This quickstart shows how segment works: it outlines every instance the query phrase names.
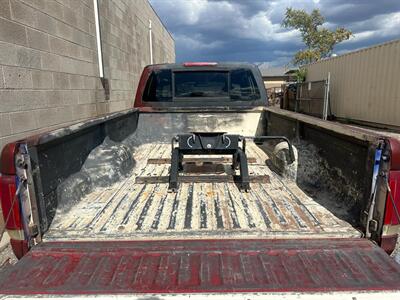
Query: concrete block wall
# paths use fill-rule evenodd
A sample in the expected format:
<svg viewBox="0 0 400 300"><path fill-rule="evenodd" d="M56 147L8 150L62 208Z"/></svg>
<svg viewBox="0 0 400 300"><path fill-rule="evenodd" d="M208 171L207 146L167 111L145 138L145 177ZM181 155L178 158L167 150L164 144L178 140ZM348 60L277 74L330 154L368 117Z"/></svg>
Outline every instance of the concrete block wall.
<svg viewBox="0 0 400 300"><path fill-rule="evenodd" d="M100 21L105 77L109 79L110 95L108 101L99 77L93 0L0 0L0 149L7 143L41 131L48 130L107 113L123 110L132 106L140 74L144 66L150 63L149 37L148 20L152 20L153 46L153 55L154 63L175 62L174 40L161 22L147 0L99 0Z"/></svg>

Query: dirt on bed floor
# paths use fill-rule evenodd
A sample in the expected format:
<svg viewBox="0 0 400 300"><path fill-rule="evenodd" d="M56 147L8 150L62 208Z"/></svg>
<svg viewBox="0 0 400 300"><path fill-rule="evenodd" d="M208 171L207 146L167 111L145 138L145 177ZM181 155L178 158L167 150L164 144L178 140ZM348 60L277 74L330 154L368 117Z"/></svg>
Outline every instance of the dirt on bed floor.
<svg viewBox="0 0 400 300"><path fill-rule="evenodd" d="M328 162L320 156L320 151L315 145L301 141L294 144L298 150L298 164L297 183L304 192L339 218L353 224L357 223L354 217L355 216L354 209L357 199L360 199L360 195L361 191L356 189L355 186L344 177L339 169L329 167Z"/></svg>
<svg viewBox="0 0 400 300"><path fill-rule="evenodd" d="M81 239L100 239L155 238L159 239L176 237L183 238L201 237L205 238L242 237L272 237L304 236L316 238L320 236L351 237L359 236L359 232L335 216L302 192L295 183L284 179L270 170L265 163L269 156L257 146L249 142L246 149L250 160L249 171L251 176L264 178L262 182L253 182L250 193L241 192L233 182L222 181L206 183L197 182L182 183L178 193L168 193L168 184L164 182L143 182L136 179L158 180L169 176L170 143L150 143L141 145L132 153L136 163L130 176L105 188L97 188L81 199L74 199L67 210L58 211L45 238L55 240L72 238ZM205 170L205 166L198 172L194 170L184 175L200 176ZM226 176L227 169L231 170L229 162L221 163L225 173L218 176Z"/></svg>

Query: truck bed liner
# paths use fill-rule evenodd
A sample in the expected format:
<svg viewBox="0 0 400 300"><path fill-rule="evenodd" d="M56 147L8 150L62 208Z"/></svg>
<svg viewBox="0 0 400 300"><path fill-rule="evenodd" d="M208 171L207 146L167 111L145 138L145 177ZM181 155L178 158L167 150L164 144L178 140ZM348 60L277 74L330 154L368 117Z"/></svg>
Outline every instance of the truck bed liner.
<svg viewBox="0 0 400 300"><path fill-rule="evenodd" d="M250 175L263 175L269 179L261 183L252 183L250 193L240 192L234 183L221 182L205 183L182 183L178 193L168 193L168 183L151 184L135 183L138 176L155 177L168 176L170 144L158 143L150 143L139 146L134 152L136 166L131 176L108 188L96 190L66 211L59 211L45 236L45 240L130 239L141 239L246 238L286 238L301 236L308 238L331 237L359 237L360 233L346 222L342 221L299 189L295 183L283 179L271 171L264 162L269 158L255 143L249 143L246 151L250 161L249 166ZM225 163L224 167L229 169L229 163Z"/></svg>

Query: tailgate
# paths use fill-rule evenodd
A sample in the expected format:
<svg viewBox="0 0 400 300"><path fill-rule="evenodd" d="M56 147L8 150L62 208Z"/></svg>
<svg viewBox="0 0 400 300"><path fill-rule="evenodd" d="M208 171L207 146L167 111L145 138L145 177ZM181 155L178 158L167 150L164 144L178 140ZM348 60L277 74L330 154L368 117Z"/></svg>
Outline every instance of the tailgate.
<svg viewBox="0 0 400 300"><path fill-rule="evenodd" d="M4 295L51 294L85 295L92 294L135 294L208 293L214 296L219 293L321 293L365 291L398 291L400 287L400 266L381 249L366 239L301 239L299 240L207 240L76 242L47 242L35 247L13 267L0 274L0 293Z"/></svg>

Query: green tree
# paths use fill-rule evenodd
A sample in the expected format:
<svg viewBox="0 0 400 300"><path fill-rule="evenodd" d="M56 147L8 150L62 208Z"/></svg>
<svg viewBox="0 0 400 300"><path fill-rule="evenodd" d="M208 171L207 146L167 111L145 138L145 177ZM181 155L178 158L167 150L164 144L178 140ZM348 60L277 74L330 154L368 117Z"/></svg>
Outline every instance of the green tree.
<svg viewBox="0 0 400 300"><path fill-rule="evenodd" d="M322 26L325 20L318 9L314 9L310 14L303 10L299 10L291 8L286 9L285 17L282 24L285 28L292 28L300 31L303 41L308 48L301 50L296 53L293 59L293 63L296 65L301 65L311 63L319 60L330 55L335 45L345 40L347 40L352 36L352 32L345 28L340 27L333 31Z"/></svg>

